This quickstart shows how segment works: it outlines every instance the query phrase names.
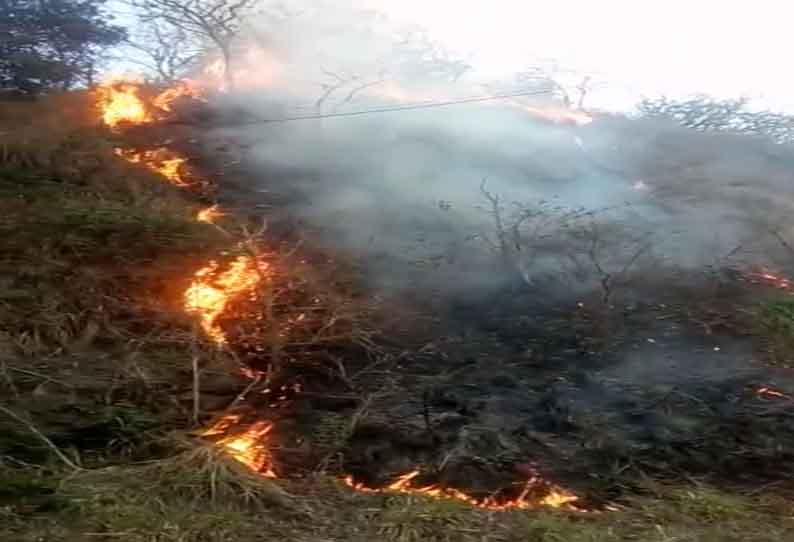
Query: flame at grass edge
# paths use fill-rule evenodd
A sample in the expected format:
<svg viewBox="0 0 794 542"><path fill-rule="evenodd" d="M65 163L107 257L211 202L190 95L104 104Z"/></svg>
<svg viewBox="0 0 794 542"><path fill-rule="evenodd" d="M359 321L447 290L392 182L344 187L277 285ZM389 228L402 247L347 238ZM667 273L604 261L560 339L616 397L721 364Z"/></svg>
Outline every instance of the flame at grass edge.
<svg viewBox="0 0 794 542"><path fill-rule="evenodd" d="M460 501L477 508L492 510L525 509L544 507L581 511L572 504L578 501L579 497L561 488L543 483L541 479L534 476L529 479L518 496L512 499L503 500L493 497L487 497L483 499L477 499L457 489L451 488L446 488L436 484L421 486L413 485L413 481L421 474L419 470L414 470L398 477L392 482L383 488L377 489L355 482L351 475L341 479L346 485L359 492L372 493L396 493L412 495L419 495L436 499L444 499ZM548 486L548 491L544 496L537 499L530 498L529 494L532 489L540 485Z"/></svg>

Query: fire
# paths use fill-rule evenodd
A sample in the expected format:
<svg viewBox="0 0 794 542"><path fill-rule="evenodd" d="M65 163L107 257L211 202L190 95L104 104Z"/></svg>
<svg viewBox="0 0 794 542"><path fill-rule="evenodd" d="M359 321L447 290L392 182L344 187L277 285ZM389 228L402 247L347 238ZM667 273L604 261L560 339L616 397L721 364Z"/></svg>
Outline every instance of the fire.
<svg viewBox="0 0 794 542"><path fill-rule="evenodd" d="M231 457L255 471L268 478L276 478L277 476L270 461L266 438L273 428L273 424L266 421L259 421L251 425L244 433L234 433L223 437L217 441L217 445L221 446ZM231 427L239 423L240 417L236 415L230 415L223 418L202 433L201 436L208 437L226 434Z"/></svg>
<svg viewBox="0 0 794 542"><path fill-rule="evenodd" d="M758 272L751 272L746 275L753 282L759 282L768 284L782 290L790 290L794 289L794 284L792 280L782 275L776 274L767 270L763 270Z"/></svg>
<svg viewBox="0 0 794 542"><path fill-rule="evenodd" d="M151 170L161 175L175 185L183 187L189 184L183 177L181 173L183 165L187 160L181 157L165 158L161 157L169 152L165 149L159 149L140 152L116 148L115 153L131 163L141 163Z"/></svg>
<svg viewBox="0 0 794 542"><path fill-rule="evenodd" d="M354 481L353 476L348 476L342 480L347 485L357 491L371 493L399 493L415 495L423 495L431 498L455 500L464 502L472 506L491 510L524 509L534 508L540 506L576 510L574 503L579 500L577 496L567 491L557 487L548 485L538 477L534 476L529 479L518 496L509 500L503 500L493 497L478 499L454 488L447 488L434 484L424 486L414 485L413 481L420 475L420 470L414 470L400 476L384 488L374 489ZM530 490L544 486L548 491L543 497L536 499L530 497Z"/></svg>
<svg viewBox="0 0 794 542"><path fill-rule="evenodd" d="M101 111L104 123L109 127L114 128L123 123L140 124L152 121L149 111L140 95L141 82L133 79L126 80L117 78L112 78L100 86L98 90L98 105Z"/></svg>
<svg viewBox="0 0 794 542"><path fill-rule="evenodd" d="M581 126L589 124L593 121L593 117L584 112L558 107L545 106L543 107L537 107L517 104L526 112L532 116L541 120L545 120L557 124Z"/></svg>
<svg viewBox="0 0 794 542"><path fill-rule="evenodd" d="M783 393L768 387L761 387L756 390L756 395L764 397L779 398L788 399L791 397Z"/></svg>
<svg viewBox="0 0 794 542"><path fill-rule="evenodd" d="M197 214L196 219L197 221L212 224L218 219L226 215L220 209L217 204L202 210Z"/></svg>
<svg viewBox="0 0 794 542"><path fill-rule="evenodd" d="M213 341L220 345L225 344L226 340L225 334L216 324L216 320L225 310L230 300L241 293L252 290L259 282L266 265L249 256L238 256L230 265L227 270L219 273L219 266L217 262L213 261L195 273L193 281L184 294L186 312L198 315L202 329Z"/></svg>
<svg viewBox="0 0 794 542"><path fill-rule="evenodd" d="M172 105L174 101L182 97L188 97L196 99L202 99L203 93L195 82L187 79L184 79L177 82L176 85L164 91L152 99L152 104L163 111L168 112L172 112Z"/></svg>
<svg viewBox="0 0 794 542"><path fill-rule="evenodd" d="M122 124L146 124L155 121L155 113L171 113L173 108L173 102L182 97L190 97L194 99L201 99L204 94L196 82L184 79L150 99L145 98L142 94L144 83L140 78L130 77L113 77L100 85L97 91L97 104L101 112L104 123L111 128L116 128Z"/></svg>

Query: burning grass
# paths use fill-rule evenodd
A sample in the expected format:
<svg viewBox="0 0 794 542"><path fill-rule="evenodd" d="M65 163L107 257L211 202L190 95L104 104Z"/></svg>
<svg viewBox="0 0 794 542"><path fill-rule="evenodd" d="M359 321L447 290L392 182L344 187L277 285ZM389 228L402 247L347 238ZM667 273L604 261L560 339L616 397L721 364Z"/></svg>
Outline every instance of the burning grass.
<svg viewBox="0 0 794 542"><path fill-rule="evenodd" d="M396 541L659 540L782 540L791 534L791 505L755 502L751 496L729 496L703 488L659 491L653 500L627 500L630 510L588 515L531 511L538 503L570 510L577 504L577 496L534 478L512 500L478 500L458 490L419 482L419 473L412 471L377 491L351 481L357 493L335 479L304 473L304 480L273 480L291 456L301 458L306 449L272 445L282 434L276 413L299 388L315 394L333 387L359 399L368 387L362 375L385 374L401 359L377 347L370 320L376 311L357 294L352 275L326 259L307 261L295 247L261 247L261 232L236 235L216 207L197 207L182 195L182 157L127 152L86 113L92 102L77 93L2 113L9 128L0 138L0 267L5 271L0 296L0 391L4 408L15 416L0 416L0 538L11 540L129 540L133 542L233 540L391 540ZM258 418L242 425L231 411L241 391L254 395ZM341 440L347 440L362 423L368 401L345 421ZM220 421L191 437L172 438L221 411ZM788 311L769 306L769 317L787 318ZM138 114L126 105L119 118ZM778 400L769 388L762 399Z"/></svg>

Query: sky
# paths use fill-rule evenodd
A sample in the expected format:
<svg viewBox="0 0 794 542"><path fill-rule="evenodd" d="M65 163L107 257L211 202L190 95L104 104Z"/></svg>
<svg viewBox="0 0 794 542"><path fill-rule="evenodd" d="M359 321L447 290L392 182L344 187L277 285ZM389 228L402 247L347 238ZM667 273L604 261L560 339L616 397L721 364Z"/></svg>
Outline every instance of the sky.
<svg viewBox="0 0 794 542"><path fill-rule="evenodd" d="M563 2L528 0L338 0L381 10L398 21L416 23L428 29L434 39L461 54L469 55L478 76L491 79L507 78L531 64L533 58L553 58L566 67L596 74L605 84L589 98L588 105L610 109L628 109L643 96L683 96L704 92L722 98L750 97L756 107L794 112L794 71L791 67L788 35L794 30L794 3L783 0L653 0L568 0ZM117 14L125 13L117 0L111 0L110 5ZM120 15L118 22L128 24L134 19Z"/></svg>
<svg viewBox="0 0 794 542"><path fill-rule="evenodd" d="M569 0L565 2L519 0L360 0L366 4L383 10L399 20L419 23L429 29L434 37L455 50L473 54L473 63L478 72L496 76L516 72L534 56L555 58L566 66L599 72L611 84L598 96L608 106L617 106L640 95L684 95L702 92L722 97L749 96L761 106L794 111L794 72L791 68L789 40L794 18L794 3L781 0L726 1L704 0Z"/></svg>

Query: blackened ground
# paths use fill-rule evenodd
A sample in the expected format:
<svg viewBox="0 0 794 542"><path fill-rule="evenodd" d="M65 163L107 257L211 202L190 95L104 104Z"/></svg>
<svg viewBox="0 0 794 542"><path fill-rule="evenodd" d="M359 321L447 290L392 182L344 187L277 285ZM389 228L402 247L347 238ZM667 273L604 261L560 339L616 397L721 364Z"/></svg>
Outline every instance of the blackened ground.
<svg viewBox="0 0 794 542"><path fill-rule="evenodd" d="M428 482L437 482L483 496L524 482L530 469L594 501L616 500L640 486L632 483L644 475L672 480L705 479L717 485L791 484L794 469L794 374L765 367L744 312L765 295L734 272L684 274L662 271L603 304L600 291L572 293L553 281L534 286L506 281L486 290L451 289L440 296L436 290L370 291L367 295L416 301L415 310L428 322L421 336L387 337L380 360L367 359L357 350L335 352L356 376L341 383L332 370L293 374L304 386L278 413L260 401L260 416L277 419L276 436L282 446L274 452L283 472L296 475L318 469L349 475L371 486L380 486L411 470L420 469ZM308 226L290 216L289 206L302 196L289 182L297 175L321 174L302 171L271 171L258 175L256 185L231 158L219 196L224 204L267 217L275 234L312 239ZM237 153L234 144L205 144L203 152L215 156L206 162L221 163L213 153ZM758 393L763 386L774 389L784 397ZM308 250L324 251L321 242Z"/></svg>
<svg viewBox="0 0 794 542"><path fill-rule="evenodd" d="M510 290L503 299L494 296L488 304L457 308L458 318L445 320L446 331L423 348L361 380L354 402L306 402L297 410L308 444L324 447L329 425L339 423L346 437L328 450L339 469L372 486L382 485L417 467L432 480L484 496L524 480L529 465L551 480L595 500L617 498L632 490L631 479L644 475L673 480L704 478L715 484L756 486L760 484L789 482L794 474L794 378L791 373L766 369L754 360L754 347L749 338L725 332L707 334L701 325L681 316L683 306L664 303L609 308L612 329L604 336L603 321L594 323L585 306L537 309L542 292ZM770 387L788 397L758 394L762 387Z"/></svg>

